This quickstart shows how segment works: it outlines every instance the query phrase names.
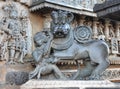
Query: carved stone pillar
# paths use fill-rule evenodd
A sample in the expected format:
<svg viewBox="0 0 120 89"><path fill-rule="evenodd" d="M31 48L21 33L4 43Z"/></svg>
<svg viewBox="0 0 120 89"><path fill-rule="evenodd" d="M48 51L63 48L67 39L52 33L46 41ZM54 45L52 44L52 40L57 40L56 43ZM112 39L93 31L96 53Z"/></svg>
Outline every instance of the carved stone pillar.
<svg viewBox="0 0 120 89"><path fill-rule="evenodd" d="M98 24L97 20L99 19L95 18L93 20L93 38L97 38L98 33L97 28L97 22Z"/></svg>
<svg viewBox="0 0 120 89"><path fill-rule="evenodd" d="M120 22L116 22L116 26L115 35L117 38L120 36Z"/></svg>
<svg viewBox="0 0 120 89"><path fill-rule="evenodd" d="M111 20L107 19L105 21L105 30L104 28L105 33L104 31L106 39L110 38L109 37L109 25L110 21Z"/></svg>
<svg viewBox="0 0 120 89"><path fill-rule="evenodd" d="M85 17L83 14L81 17L80 15L79 25L82 26L84 25Z"/></svg>

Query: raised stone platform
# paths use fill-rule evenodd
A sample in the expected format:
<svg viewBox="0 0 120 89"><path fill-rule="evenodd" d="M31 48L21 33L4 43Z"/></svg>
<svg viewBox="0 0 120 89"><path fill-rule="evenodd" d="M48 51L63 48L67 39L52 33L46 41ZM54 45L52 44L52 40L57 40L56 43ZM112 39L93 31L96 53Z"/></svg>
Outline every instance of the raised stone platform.
<svg viewBox="0 0 120 89"><path fill-rule="evenodd" d="M120 89L120 85L112 83L112 82L106 80L104 81L81 81L67 80L61 81L63 80L29 80L28 82L21 86L21 89Z"/></svg>

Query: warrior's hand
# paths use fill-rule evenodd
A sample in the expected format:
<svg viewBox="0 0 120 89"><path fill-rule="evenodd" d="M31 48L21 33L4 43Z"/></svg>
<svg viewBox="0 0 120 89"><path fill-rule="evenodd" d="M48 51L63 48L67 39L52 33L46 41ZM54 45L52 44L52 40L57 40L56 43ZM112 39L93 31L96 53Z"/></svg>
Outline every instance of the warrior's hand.
<svg viewBox="0 0 120 89"><path fill-rule="evenodd" d="M49 38L51 41L53 38L53 36L51 32L48 32Z"/></svg>

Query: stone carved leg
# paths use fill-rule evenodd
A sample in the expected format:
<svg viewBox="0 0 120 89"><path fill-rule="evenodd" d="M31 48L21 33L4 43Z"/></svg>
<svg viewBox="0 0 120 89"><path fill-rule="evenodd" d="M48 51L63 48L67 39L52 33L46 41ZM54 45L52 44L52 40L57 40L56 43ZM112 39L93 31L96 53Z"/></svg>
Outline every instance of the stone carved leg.
<svg viewBox="0 0 120 89"><path fill-rule="evenodd" d="M29 80L30 79L37 77L37 79L41 79L41 74L44 75L52 73L54 73L56 78L61 79L66 79L66 78L56 65L52 64L46 64L48 65L44 64L46 65L42 64L41 65L37 65L37 66L34 71L30 72L29 76Z"/></svg>
<svg viewBox="0 0 120 89"><path fill-rule="evenodd" d="M76 59L75 61L78 67L77 72L74 76L73 74L72 80L73 80L77 79L80 73L81 69L80 65Z"/></svg>
<svg viewBox="0 0 120 89"><path fill-rule="evenodd" d="M20 54L20 53L21 52L17 51L15 53L15 59L18 59Z"/></svg>
<svg viewBox="0 0 120 89"><path fill-rule="evenodd" d="M100 79L100 77L101 73L104 73L102 72L106 70L105 69L109 66L109 62L107 61L104 61L100 62L96 68L92 73L90 77L90 79ZM102 60L102 59L101 58L101 60ZM105 58L105 60L106 60L106 59Z"/></svg>
<svg viewBox="0 0 120 89"><path fill-rule="evenodd" d="M29 79L30 79L34 78L37 74L40 67L39 66L41 65L37 65L37 66L33 71L29 73Z"/></svg>
<svg viewBox="0 0 120 89"><path fill-rule="evenodd" d="M4 54L4 58L6 61L7 63L8 61L8 51L7 46L8 42L5 42L4 45L4 52L5 50Z"/></svg>
<svg viewBox="0 0 120 89"><path fill-rule="evenodd" d="M37 79L40 79L41 77L42 70L39 70L38 72Z"/></svg>
<svg viewBox="0 0 120 89"><path fill-rule="evenodd" d="M22 51L19 58L19 62L22 63L24 63L23 59L24 55L24 53Z"/></svg>
<svg viewBox="0 0 120 89"><path fill-rule="evenodd" d="M61 79L66 80L67 79L60 70L56 65L51 65L55 74L60 77L58 78Z"/></svg>
<svg viewBox="0 0 120 89"><path fill-rule="evenodd" d="M15 63L14 60L15 53L15 49L10 49L9 52L9 62L10 64L14 64Z"/></svg>
<svg viewBox="0 0 120 89"><path fill-rule="evenodd" d="M20 51L16 51L15 54L15 59L18 59L15 61L22 63L24 63L23 59L24 55L24 53L22 51L20 54Z"/></svg>
<svg viewBox="0 0 120 89"><path fill-rule="evenodd" d="M89 51L90 60L95 63L97 64L96 68L94 69L90 77L90 79L99 79L101 74L105 71L103 70L106 70L109 65L108 54L109 56L109 48L107 44L103 41L100 41L98 42L96 48L95 45L97 44L91 46L93 47L93 46L95 47L93 48L90 50Z"/></svg>
<svg viewBox="0 0 120 89"><path fill-rule="evenodd" d="M96 67L95 63L94 65L90 60L83 60L84 68L80 69L80 67L75 75L74 74L73 81L75 79L79 80L80 79L85 79L90 76L93 71Z"/></svg>

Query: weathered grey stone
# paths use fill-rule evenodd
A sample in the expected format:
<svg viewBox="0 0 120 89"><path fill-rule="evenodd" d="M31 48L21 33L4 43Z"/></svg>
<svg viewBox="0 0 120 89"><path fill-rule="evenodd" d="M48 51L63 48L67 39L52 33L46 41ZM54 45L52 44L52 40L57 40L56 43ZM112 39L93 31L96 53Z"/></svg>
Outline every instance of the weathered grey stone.
<svg viewBox="0 0 120 89"><path fill-rule="evenodd" d="M50 54L50 51L51 41L53 37L52 37L50 32L48 31L45 31L37 33L34 37L34 40L36 44L36 48L33 52L32 54L34 59L37 63L37 65L34 71L30 72L29 75L29 79L31 79L37 77L37 79L40 79L42 75L51 74L49 73L54 73L58 76L59 76L60 79L65 79L65 78L61 72L57 67L57 66L49 62L53 61L52 60L52 58L49 58Z"/></svg>
<svg viewBox="0 0 120 89"><path fill-rule="evenodd" d="M8 72L6 75L6 83L8 84L15 85L19 85L23 84L28 81L29 77L28 78L28 73L26 72Z"/></svg>
<svg viewBox="0 0 120 89"><path fill-rule="evenodd" d="M54 62L56 63L57 62L60 60L67 60L67 59L71 60L75 60L77 63L77 60L81 60L81 59L85 61L88 60L90 60L91 64L90 62L91 68L93 65L94 64L99 64L94 68L95 69L88 72L91 72L90 75L91 78L89 79L99 79L100 74L109 66L109 62L108 58L109 52L109 48L106 42L102 40L93 40L91 39L92 33L90 28L85 26L79 26L81 27L77 27L73 32L72 29L69 29L69 33L65 34L67 35L62 37L64 38L62 38L58 36L57 39L53 36L53 41L51 42L56 42L56 45L60 46L62 45L63 47L67 45L68 43L69 45L71 41L69 41L67 40L71 38L72 35L74 39L75 37L74 41L72 41L72 43L68 48L64 49L61 47L61 49L57 49L52 46L52 47L54 51L53 56L55 57L53 61ZM56 31L56 32L60 30L55 28L58 27L59 23L58 24L54 24L54 28L52 27L51 26L51 30ZM88 69L90 66L87 68L85 68L84 71L86 71L90 69ZM54 36L56 34L57 36L57 33L53 33ZM84 72L83 75L85 74L86 75L87 71L86 73ZM64 28L60 29L63 30L64 30ZM82 72L82 69L79 71ZM70 26L70 22L68 25ZM56 17L56 16L57 15L53 16ZM58 13L59 15L59 10ZM62 25L64 25L63 23ZM96 51L97 49L97 53ZM87 65L85 66L87 67ZM75 42L76 41L78 42Z"/></svg>
<svg viewBox="0 0 120 89"><path fill-rule="evenodd" d="M59 76L59 79L67 79L59 69L54 63L56 63L61 60L75 60L78 67L78 71L74 77L74 78L71 79L79 79L79 80L83 78L86 79L92 79L90 80L96 79L100 79L100 76L103 71L109 66L109 62L108 58L109 52L109 48L107 44L104 40L92 40L92 32L91 28L84 26L80 26L74 29L74 32L72 29L70 24L74 17L72 13L64 11L58 10L60 11L53 11L51 15L53 21L51 23L51 31L44 31L36 33L35 37L34 35L34 40L36 44L36 48L33 52L33 57L37 63L35 70L30 73L29 76L30 79L35 77L36 75L37 77L37 79L41 79L41 75L47 75L50 73L54 73ZM84 62L85 68L81 69L78 60L83 60ZM52 52L51 53L51 48L54 51Z"/></svg>
<svg viewBox="0 0 120 89"><path fill-rule="evenodd" d="M59 37L63 38L67 36L66 35L70 32L70 28L71 29L69 24L70 24L74 17L72 13L66 12L60 10L59 12L53 11L51 14L52 19L53 21L51 23L51 32L52 32L54 37L59 38Z"/></svg>

